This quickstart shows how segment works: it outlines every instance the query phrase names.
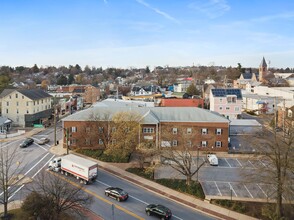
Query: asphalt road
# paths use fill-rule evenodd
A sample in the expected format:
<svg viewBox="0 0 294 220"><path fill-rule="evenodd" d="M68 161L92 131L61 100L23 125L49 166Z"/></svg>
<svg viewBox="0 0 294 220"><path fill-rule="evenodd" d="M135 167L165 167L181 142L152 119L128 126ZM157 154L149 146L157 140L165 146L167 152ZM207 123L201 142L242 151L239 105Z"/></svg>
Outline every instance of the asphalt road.
<svg viewBox="0 0 294 220"><path fill-rule="evenodd" d="M112 219L116 220L121 219L126 219L130 220L135 219L148 219L146 220L156 219L155 217L145 215L145 206L150 203L157 203L162 204L170 208L173 214L173 219L181 220L182 219L204 219L202 220L215 219L204 214L182 205L149 191L118 178L104 171L100 170L99 169L97 181L91 185L85 186L86 192L92 195L94 199L94 201L90 209L95 213L101 216L105 219ZM25 176L25 178L15 186L9 189L14 193L9 197L9 201L18 200L23 200L33 188L33 181L40 172L46 172L48 162L55 156L49 152L50 145L53 145L54 135L54 128L50 128L32 137L36 140L42 137L49 137L50 141L48 144L42 145L35 143L26 148L19 148L19 144L25 139L20 139L15 141L2 143L0 147L12 149L16 148L18 152L18 156L13 166L20 165L20 174ZM104 190L109 186L117 186L122 188L129 193L130 197L126 202L118 202L104 195ZM57 140L61 139L61 132L57 132ZM77 183L74 178L70 178L72 181Z"/></svg>

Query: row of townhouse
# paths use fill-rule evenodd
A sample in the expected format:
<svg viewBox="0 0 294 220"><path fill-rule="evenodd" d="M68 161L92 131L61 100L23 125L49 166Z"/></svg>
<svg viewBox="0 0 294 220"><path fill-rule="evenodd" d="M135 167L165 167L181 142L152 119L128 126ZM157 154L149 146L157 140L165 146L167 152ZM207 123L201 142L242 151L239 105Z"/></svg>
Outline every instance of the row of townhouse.
<svg viewBox="0 0 294 220"><path fill-rule="evenodd" d="M152 108L144 107L131 107L113 106L109 103L108 106L104 105L94 107L83 110L67 117L63 119L64 143L65 148L68 144L71 149L79 148L86 149L104 149L105 136L110 137L112 132L117 130L116 125L112 120L118 112L126 112L139 115L140 117L138 132L134 137L138 145L144 143L148 143L157 148L164 147L174 147L187 146L194 150L199 149L203 151L220 151L224 152L228 151L229 124L229 120L218 114L204 109L193 107L156 107ZM69 135L66 135L67 131Z"/></svg>

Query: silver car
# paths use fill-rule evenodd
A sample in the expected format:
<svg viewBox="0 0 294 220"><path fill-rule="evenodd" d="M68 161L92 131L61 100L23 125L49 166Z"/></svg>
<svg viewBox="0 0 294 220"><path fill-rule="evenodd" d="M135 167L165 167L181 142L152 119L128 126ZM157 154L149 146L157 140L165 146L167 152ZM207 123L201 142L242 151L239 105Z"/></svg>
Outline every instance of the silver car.
<svg viewBox="0 0 294 220"><path fill-rule="evenodd" d="M42 145L43 145L49 142L50 141L49 138L43 137L37 141L37 144Z"/></svg>

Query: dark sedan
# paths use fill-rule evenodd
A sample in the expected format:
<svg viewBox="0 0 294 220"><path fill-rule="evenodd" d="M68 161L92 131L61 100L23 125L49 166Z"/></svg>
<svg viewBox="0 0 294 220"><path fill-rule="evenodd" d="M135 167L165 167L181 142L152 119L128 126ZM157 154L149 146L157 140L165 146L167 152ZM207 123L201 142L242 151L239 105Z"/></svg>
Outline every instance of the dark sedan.
<svg viewBox="0 0 294 220"><path fill-rule="evenodd" d="M145 211L148 216L153 215L158 217L162 220L169 220L172 216L172 214L171 210L166 207L162 205L156 204L149 204L145 209Z"/></svg>
<svg viewBox="0 0 294 220"><path fill-rule="evenodd" d="M25 148L34 143L34 140L31 138L27 138L20 144L20 148Z"/></svg>
<svg viewBox="0 0 294 220"><path fill-rule="evenodd" d="M118 201L124 201L128 199L128 193L121 189L122 188L114 187L110 187L106 189L105 190L105 195L112 198L117 200Z"/></svg>

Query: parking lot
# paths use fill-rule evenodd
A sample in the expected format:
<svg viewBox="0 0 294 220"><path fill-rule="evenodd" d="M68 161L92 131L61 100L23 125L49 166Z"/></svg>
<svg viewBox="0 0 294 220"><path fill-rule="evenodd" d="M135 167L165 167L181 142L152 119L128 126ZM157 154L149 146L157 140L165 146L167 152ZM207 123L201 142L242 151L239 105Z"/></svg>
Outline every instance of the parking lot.
<svg viewBox="0 0 294 220"><path fill-rule="evenodd" d="M259 181L255 181L242 175L246 171L256 176L256 172L260 172L260 168L269 166L269 162L260 160L255 158L249 159L241 158L218 158L219 166L211 166L207 163L200 169L198 178L201 183L207 199L215 199L219 198L224 199L233 199L253 201L262 201L274 199L275 195L275 190L273 186L268 184L264 184ZM164 167L157 170L157 178L185 178L168 166L162 166ZM198 157L198 166L205 160L205 157ZM197 159L196 156L193 160L193 166L197 167ZM283 199L294 199L293 195Z"/></svg>

